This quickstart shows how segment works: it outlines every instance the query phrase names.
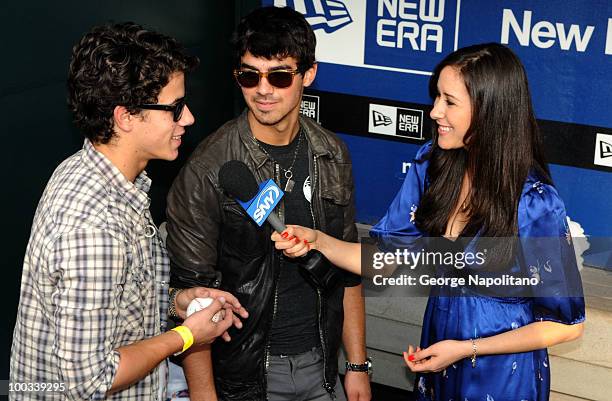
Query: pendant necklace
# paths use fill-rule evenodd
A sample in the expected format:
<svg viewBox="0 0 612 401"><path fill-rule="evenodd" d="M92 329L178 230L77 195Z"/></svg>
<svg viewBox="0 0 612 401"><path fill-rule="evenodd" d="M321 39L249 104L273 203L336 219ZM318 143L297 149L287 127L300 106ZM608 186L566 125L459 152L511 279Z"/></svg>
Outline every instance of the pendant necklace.
<svg viewBox="0 0 612 401"><path fill-rule="evenodd" d="M292 180L293 174L292 170L296 162L302 140L302 129L300 128L298 135L297 144L294 152L292 161L290 166L286 169L277 161L270 154L260 143L261 142L254 137L253 138L256 144L262 152L266 154L266 156L279 166L283 170L286 181L284 192L287 193L291 193L295 185L295 181Z"/></svg>

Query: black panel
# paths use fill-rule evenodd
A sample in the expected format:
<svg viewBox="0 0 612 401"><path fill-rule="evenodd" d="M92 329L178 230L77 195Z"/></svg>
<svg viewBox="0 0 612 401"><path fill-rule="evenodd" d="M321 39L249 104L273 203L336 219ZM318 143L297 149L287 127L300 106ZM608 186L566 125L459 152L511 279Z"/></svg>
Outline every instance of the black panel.
<svg viewBox="0 0 612 401"><path fill-rule="evenodd" d="M430 105L400 102L338 93L334 93L308 89L305 94L318 96L320 123L325 127L335 132L359 136L375 137L384 140L405 142L419 144L431 139L431 120L427 117L431 109ZM589 169L612 172L612 168L594 164L596 133L612 134L612 129L593 126L545 120L537 120L542 133L547 160L550 163ZM401 136L392 136L369 133L369 107L371 103L423 111L423 139L414 139Z"/></svg>

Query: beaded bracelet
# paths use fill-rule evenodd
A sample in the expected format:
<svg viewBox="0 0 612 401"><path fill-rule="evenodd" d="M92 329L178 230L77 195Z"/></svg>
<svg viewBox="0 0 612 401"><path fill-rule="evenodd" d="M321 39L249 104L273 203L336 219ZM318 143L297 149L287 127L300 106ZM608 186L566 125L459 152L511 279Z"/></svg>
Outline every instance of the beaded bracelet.
<svg viewBox="0 0 612 401"><path fill-rule="evenodd" d="M472 368L475 368L476 366L477 347L476 342L475 344L475 339L470 339L472 344L472 354L471 358Z"/></svg>

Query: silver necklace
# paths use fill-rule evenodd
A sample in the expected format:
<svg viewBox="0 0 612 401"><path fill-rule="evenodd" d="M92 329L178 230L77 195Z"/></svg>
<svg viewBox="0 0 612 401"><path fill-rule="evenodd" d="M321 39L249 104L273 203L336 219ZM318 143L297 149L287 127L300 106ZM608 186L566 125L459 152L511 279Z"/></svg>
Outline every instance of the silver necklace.
<svg viewBox="0 0 612 401"><path fill-rule="evenodd" d="M298 135L298 141L294 152L292 161L290 166L286 169L277 161L270 154L260 143L260 141L253 137L254 141L261 151L276 164L283 170L285 178L287 179L284 190L285 193L291 193L295 185L295 181L292 180L293 174L292 170L296 162L302 140L302 131L301 126Z"/></svg>

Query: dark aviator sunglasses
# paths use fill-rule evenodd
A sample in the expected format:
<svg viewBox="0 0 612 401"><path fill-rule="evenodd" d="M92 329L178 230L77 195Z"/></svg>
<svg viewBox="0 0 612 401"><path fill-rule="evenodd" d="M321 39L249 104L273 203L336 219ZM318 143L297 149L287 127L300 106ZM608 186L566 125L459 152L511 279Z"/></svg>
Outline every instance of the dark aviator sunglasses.
<svg viewBox="0 0 612 401"><path fill-rule="evenodd" d="M237 82L241 87L248 88L256 87L259 83L261 78L267 78L269 84L277 88L286 88L292 85L294 75L301 73L298 69L292 70L275 70L266 72L262 72L255 70L246 70L236 69L234 71L234 75Z"/></svg>

